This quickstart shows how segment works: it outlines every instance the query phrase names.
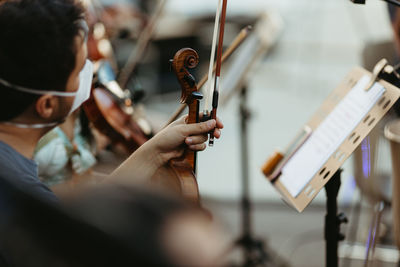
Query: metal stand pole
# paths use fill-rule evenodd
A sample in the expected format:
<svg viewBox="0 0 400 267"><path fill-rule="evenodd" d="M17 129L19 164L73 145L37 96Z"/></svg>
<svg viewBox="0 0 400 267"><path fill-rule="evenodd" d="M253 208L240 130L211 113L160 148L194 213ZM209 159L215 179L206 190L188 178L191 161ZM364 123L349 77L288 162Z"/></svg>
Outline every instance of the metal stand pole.
<svg viewBox="0 0 400 267"><path fill-rule="evenodd" d="M327 197L327 213L325 217L325 229L326 251L326 267L338 267L338 242L344 240L344 235L340 233L340 224L349 222L343 212L338 214L337 203L337 198L338 194L341 184L341 174L342 170L338 170L330 180L325 186Z"/></svg>
<svg viewBox="0 0 400 267"><path fill-rule="evenodd" d="M367 250L366 251L366 255L364 265L366 267L373 266L376 245L378 241L379 237L381 221L383 212L384 212L385 206L385 202L383 201L379 201L374 205L373 209L374 209L373 213L372 220L366 245Z"/></svg>
<svg viewBox="0 0 400 267"><path fill-rule="evenodd" d="M242 87L240 94L240 123L241 129L240 133L241 149L241 162L242 170L241 168L242 184L241 206L242 218L242 234L236 243L244 249L244 257L245 258L243 266L249 267L254 266L269 266L264 264L268 261L268 255L265 250L263 241L253 238L251 215L252 207L250 199L249 178L248 155L248 122L250 118L250 112L247 107L247 87Z"/></svg>

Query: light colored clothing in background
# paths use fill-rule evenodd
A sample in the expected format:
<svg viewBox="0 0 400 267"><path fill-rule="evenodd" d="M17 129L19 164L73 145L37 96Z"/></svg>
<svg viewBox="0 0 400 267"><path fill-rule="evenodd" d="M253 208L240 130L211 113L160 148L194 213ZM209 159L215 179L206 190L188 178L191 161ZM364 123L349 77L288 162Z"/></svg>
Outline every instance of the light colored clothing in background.
<svg viewBox="0 0 400 267"><path fill-rule="evenodd" d="M57 127L44 136L39 142L34 155L34 159L37 163L39 167L38 170L40 179L47 185L51 186L59 184L71 179L73 175L81 175L88 171L92 167L96 164L96 160L91 149L89 142L81 134L81 128L78 118L75 123L74 134L74 138L72 144L61 128Z"/></svg>

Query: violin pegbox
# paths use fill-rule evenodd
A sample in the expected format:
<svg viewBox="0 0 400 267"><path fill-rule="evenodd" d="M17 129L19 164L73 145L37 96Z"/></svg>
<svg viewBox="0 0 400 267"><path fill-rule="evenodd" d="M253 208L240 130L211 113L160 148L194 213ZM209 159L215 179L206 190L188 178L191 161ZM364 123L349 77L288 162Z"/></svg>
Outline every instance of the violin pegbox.
<svg viewBox="0 0 400 267"><path fill-rule="evenodd" d="M198 91L195 79L188 69L193 69L198 65L199 61L199 57L196 51L190 48L183 48L176 53L172 61L172 67L177 77L182 89L181 100L179 101L183 104L187 104L189 109L188 123L195 123L199 121L199 102L204 96Z"/></svg>
<svg viewBox="0 0 400 267"><path fill-rule="evenodd" d="M181 99L181 103L185 103L189 105L195 100L200 100L204 96L198 91L195 79L188 69L192 69L196 67L199 62L199 58L198 53L194 50L190 48L183 48L176 53L172 61L172 68L176 75L181 86L182 90Z"/></svg>

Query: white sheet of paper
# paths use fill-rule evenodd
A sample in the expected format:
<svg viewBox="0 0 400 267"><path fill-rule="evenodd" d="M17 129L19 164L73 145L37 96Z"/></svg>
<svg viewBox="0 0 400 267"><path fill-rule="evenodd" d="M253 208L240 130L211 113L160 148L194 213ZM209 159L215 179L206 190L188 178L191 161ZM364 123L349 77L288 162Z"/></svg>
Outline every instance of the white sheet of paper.
<svg viewBox="0 0 400 267"><path fill-rule="evenodd" d="M333 110L314 131L309 138L283 168L282 173L279 179L293 197L297 197L298 195L310 181L316 173L320 170L330 157L339 147L377 102L385 91L384 87L376 82L373 87L368 91L363 90L369 81L369 77L365 74L358 82Z"/></svg>

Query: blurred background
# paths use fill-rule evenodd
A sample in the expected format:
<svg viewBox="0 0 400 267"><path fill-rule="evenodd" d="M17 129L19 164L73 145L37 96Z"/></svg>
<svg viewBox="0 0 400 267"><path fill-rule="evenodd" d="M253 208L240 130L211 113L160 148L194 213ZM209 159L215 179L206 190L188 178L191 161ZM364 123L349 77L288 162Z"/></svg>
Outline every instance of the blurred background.
<svg viewBox="0 0 400 267"><path fill-rule="evenodd" d="M323 230L325 211L325 192L321 191L311 204L302 214L286 205L259 169L277 147L285 147L328 95L354 66L363 66L370 70L380 58L386 57L391 64L395 63L392 29L386 2L370 0L366 5L356 5L347 0L229 0L228 4L225 48L229 45L244 26L253 25L253 30L246 41L222 68L221 101L218 114L224 123L223 136L214 146L198 155L198 180L203 203L223 225L233 243L241 234L241 216L240 201L242 186L241 176L242 158L240 132L239 89L244 86L248 89L249 128L248 145L249 182L252 204L252 232L256 238L265 242L265 249L268 257L290 266L311 267L323 266L325 255ZM180 87L171 71L169 60L182 47L192 47L199 52L201 64L192 72L198 81L207 72L217 0L167 0L145 52L127 85L136 97L135 102L154 130L161 129L179 105ZM342 184L339 196L340 209L346 212L350 222L341 229L347 236L340 248L341 266L364 266L365 248L375 213L376 203L382 203L358 188L355 178L355 159L349 158L343 167ZM102 19L107 29L115 55L117 67L123 67L133 50L139 46L137 39L155 11L158 1L101 0L101 4L107 11ZM397 266L398 252L393 245L390 209L383 208L381 228L373 266ZM377 174L389 178L389 182L377 187L383 187L385 203L390 203L390 197L385 195L390 189L390 151L387 141L380 139L375 161ZM240 261L241 255L239 246L231 257L233 261ZM109 161L104 160L97 169L106 171ZM123 6L131 6L130 11Z"/></svg>

